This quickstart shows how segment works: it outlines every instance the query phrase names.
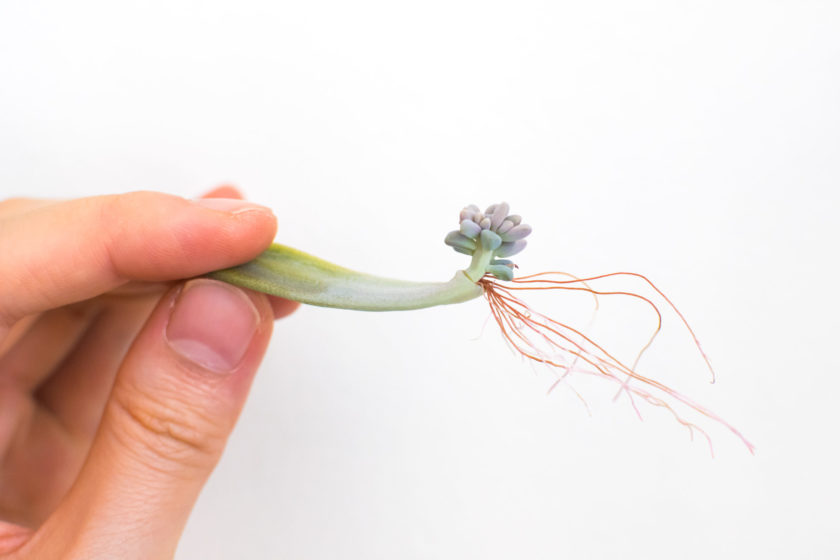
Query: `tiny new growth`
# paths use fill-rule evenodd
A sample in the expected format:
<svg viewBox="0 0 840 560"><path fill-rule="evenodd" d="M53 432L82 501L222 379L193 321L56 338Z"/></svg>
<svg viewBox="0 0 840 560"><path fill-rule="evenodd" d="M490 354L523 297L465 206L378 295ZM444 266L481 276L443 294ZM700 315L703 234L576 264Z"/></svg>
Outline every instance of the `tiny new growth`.
<svg viewBox="0 0 840 560"><path fill-rule="evenodd" d="M210 277L254 290L312 305L368 311L408 310L467 301L483 295L489 304L491 314L510 347L525 358L557 370L560 374L552 389L572 373L592 375L617 383L616 398L625 394L640 418L637 400L665 409L693 435L696 429L712 442L703 429L683 417L679 405L717 422L729 429L753 452L753 446L741 433L714 413L660 382L637 373L636 365L661 329L663 315L652 299L638 293L595 288L604 281L624 277L643 281L681 320L713 376L712 368L690 326L674 304L646 276L628 271L581 278L562 272L545 272L514 278L515 265L508 258L522 251L532 230L518 215L510 215L507 203L491 205L483 213L473 204L461 210L459 228L446 236L445 243L457 251L471 257L469 267L458 271L448 282L414 282L390 279L356 272L283 245L274 244L254 260L239 266L210 273ZM595 297L617 295L638 299L650 306L657 316L657 327L631 365L626 364L580 330L532 309L516 295L522 291L585 291Z"/></svg>

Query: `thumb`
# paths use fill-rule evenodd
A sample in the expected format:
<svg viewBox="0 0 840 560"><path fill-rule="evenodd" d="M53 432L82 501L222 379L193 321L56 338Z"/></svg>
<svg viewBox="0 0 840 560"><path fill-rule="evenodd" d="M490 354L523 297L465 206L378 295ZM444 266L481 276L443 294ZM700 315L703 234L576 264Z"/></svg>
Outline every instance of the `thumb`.
<svg viewBox="0 0 840 560"><path fill-rule="evenodd" d="M204 483L218 461L246 397L252 378L268 343L272 327L272 310L267 297L212 280L196 279L172 290L162 299L137 338L120 369L96 437L82 472L63 502L36 535L30 545L52 549L59 543L63 549L60 558L106 558L142 559L171 558L186 521Z"/></svg>

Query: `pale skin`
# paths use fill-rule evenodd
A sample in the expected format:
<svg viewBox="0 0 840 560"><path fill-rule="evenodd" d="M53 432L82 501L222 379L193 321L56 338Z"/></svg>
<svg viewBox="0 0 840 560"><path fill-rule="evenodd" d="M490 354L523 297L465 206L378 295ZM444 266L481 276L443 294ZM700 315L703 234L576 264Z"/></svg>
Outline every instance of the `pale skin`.
<svg viewBox="0 0 840 560"><path fill-rule="evenodd" d="M192 507L219 458L239 414L271 334L273 320L291 314L298 304L209 280L181 280L248 261L269 246L276 233L276 219L269 209L241 201L239 191L224 186L206 195L210 203L150 192L62 201L16 199L0 202L0 407L0 559L171 559Z"/></svg>

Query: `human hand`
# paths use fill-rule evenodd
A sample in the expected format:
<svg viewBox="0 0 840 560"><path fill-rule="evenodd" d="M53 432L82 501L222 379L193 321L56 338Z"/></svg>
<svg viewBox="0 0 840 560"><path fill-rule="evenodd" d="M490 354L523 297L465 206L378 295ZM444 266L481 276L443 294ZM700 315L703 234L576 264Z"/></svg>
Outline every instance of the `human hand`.
<svg viewBox="0 0 840 560"><path fill-rule="evenodd" d="M275 236L276 220L268 209L240 201L237 190L223 186L197 202L158 193L134 193L59 202L21 199L0 202L0 521L0 557L17 559L171 558L194 502L220 456L242 406L272 331L272 318L290 314L297 304L205 279L176 281L247 261L265 249Z"/></svg>

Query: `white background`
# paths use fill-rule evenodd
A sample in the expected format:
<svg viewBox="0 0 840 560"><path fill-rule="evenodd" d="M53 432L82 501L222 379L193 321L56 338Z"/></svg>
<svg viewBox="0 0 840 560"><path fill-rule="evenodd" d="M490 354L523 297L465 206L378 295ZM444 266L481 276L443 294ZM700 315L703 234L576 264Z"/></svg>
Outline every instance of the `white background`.
<svg viewBox="0 0 840 560"><path fill-rule="evenodd" d="M151 188L192 197L222 182L233 182L281 216L278 240L359 270L409 279L445 280L466 261L441 243L462 205L507 200L535 229L530 246L517 260L523 273L555 268L583 275L624 269L646 273L672 296L694 326L719 372L714 386L676 317L666 314L665 334L640 367L713 409L744 432L758 447L754 458L726 429L707 421L717 458L661 411L644 408L640 423L624 398L612 403L613 385L570 378L592 408L591 417L567 385L545 396L555 374L523 364L504 347L482 301L410 313L374 314L307 308L280 324L246 410L186 529L178 559L267 558L838 558L840 378L837 257L840 163L840 10L835 2L208 2L5 2L0 3L0 194L63 197ZM605 341L625 353L643 342L651 319L642 306L604 301L598 320ZM568 294L540 300L560 319L581 301ZM612 287L641 288L630 280Z"/></svg>

